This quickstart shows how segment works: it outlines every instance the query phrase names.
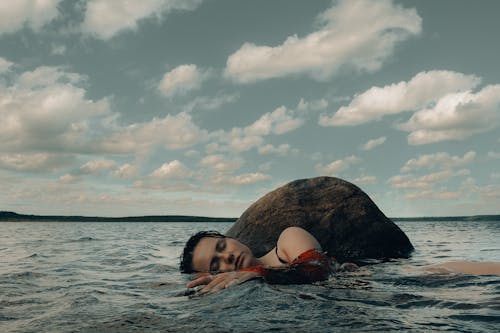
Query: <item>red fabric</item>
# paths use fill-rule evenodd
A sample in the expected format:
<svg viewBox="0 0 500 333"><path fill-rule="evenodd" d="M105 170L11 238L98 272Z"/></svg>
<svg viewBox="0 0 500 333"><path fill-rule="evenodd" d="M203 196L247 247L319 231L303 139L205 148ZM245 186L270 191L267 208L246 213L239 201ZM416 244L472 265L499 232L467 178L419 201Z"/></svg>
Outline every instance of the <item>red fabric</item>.
<svg viewBox="0 0 500 333"><path fill-rule="evenodd" d="M238 271L249 271L256 272L270 282L277 283L309 283L328 279L329 275L331 272L330 259L325 254L314 249L310 249L300 254L287 268L265 268L262 266L252 266L241 269Z"/></svg>
<svg viewBox="0 0 500 333"><path fill-rule="evenodd" d="M251 266L237 270L240 271L246 271L255 272L259 274L261 276L265 278L266 278L267 274L266 269L262 266Z"/></svg>

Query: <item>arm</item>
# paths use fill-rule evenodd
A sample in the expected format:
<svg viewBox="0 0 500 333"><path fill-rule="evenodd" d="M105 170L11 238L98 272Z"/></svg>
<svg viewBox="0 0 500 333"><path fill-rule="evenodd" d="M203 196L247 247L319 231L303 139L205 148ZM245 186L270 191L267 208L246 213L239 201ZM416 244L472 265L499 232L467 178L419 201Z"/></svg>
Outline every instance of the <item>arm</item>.
<svg viewBox="0 0 500 333"><path fill-rule="evenodd" d="M314 236L307 231L299 227L289 227L284 229L280 235L277 242L278 254L281 258L286 260L290 264L300 255L305 252L309 250L314 249L321 251L321 246Z"/></svg>

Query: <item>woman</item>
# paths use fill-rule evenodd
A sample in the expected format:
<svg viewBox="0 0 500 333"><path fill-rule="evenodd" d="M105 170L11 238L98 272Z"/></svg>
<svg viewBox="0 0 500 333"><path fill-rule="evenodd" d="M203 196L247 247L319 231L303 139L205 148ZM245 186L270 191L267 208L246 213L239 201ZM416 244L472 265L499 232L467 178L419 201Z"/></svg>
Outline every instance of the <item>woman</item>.
<svg viewBox="0 0 500 333"><path fill-rule="evenodd" d="M233 285L255 278L263 278L270 283L309 283L327 279L333 267L330 259L321 251L321 247L316 238L304 229L297 227L288 227L282 231L274 248L262 257L256 259L249 248L235 239L227 237L217 232L211 231L203 231L191 237L186 244L181 261L180 270L184 273L198 273L197 278L187 284L188 288L205 285L201 293L215 292Z"/></svg>
<svg viewBox="0 0 500 333"><path fill-rule="evenodd" d="M334 270L351 270L357 268L356 264L346 263L340 266L326 256L321 250L319 242L307 231L298 227L288 227L282 231L275 247L261 258L255 258L249 248L235 239L227 237L215 231L203 231L196 234L189 239L185 246L181 260L180 268L182 273L198 273L195 279L188 283L186 287L191 288L204 285L200 292L205 293L216 292L233 285L257 278L264 278L266 282L283 284L292 283L309 283L328 279L330 273ZM464 262L452 262L409 268L414 269L422 269L434 273L455 273L500 275L500 263L488 262Z"/></svg>

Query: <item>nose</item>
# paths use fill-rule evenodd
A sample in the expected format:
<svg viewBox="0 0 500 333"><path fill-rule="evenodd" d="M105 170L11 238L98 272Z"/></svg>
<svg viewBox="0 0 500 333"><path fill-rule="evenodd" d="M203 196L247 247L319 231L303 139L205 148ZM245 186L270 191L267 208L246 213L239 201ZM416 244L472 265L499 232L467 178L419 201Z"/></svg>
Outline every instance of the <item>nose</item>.
<svg viewBox="0 0 500 333"><path fill-rule="evenodd" d="M220 254L221 261L224 265L221 267L223 271L229 271L234 270L234 267L231 267L234 265L235 261L235 257L233 253L227 252L225 252Z"/></svg>
<svg viewBox="0 0 500 333"><path fill-rule="evenodd" d="M223 259L225 263L230 264L231 264L235 261L235 257L233 253L230 253L226 252L221 254L221 258Z"/></svg>

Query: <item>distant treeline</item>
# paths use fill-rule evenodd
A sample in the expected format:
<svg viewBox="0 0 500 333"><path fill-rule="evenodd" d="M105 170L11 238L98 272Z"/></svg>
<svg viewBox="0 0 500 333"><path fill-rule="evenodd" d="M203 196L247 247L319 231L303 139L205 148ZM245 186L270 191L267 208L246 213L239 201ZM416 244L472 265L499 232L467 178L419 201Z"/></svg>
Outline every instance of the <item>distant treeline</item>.
<svg viewBox="0 0 500 333"><path fill-rule="evenodd" d="M72 222L234 222L237 218L204 217L200 216L169 215L159 216L142 216L120 217L96 217L80 216L50 216L30 215L18 214L14 212L4 211L0 211L0 221L49 221Z"/></svg>
<svg viewBox="0 0 500 333"><path fill-rule="evenodd" d="M30 215L18 214L14 212L6 211L0 211L0 221L67 221L82 222L235 222L237 218L208 217L198 216L172 215L144 216L116 217L108 217L68 216L52 216ZM390 220L396 221L500 221L500 215L478 215L474 216L459 216L437 217L394 217Z"/></svg>
<svg viewBox="0 0 500 333"><path fill-rule="evenodd" d="M434 217L412 217L400 218L396 217L390 219L396 221L500 221L500 215L476 215L474 216L456 216Z"/></svg>

